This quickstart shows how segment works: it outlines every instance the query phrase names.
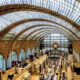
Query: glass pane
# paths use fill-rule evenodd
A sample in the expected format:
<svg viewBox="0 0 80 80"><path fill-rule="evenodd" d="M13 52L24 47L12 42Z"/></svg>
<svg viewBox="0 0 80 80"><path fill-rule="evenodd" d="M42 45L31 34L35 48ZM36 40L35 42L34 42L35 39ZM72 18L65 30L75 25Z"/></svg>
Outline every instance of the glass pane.
<svg viewBox="0 0 80 80"><path fill-rule="evenodd" d="M45 38L43 40L41 44L45 45L44 46L43 50L44 49L47 48L49 50L54 50L52 46L55 42L58 44L58 50L67 51L70 44L70 42L68 38L61 34L55 33L57 34L53 33L55 34L52 33ZM59 37L59 38L58 39L58 37Z"/></svg>
<svg viewBox="0 0 80 80"><path fill-rule="evenodd" d="M70 17L70 15L71 17L75 8L77 10L75 11L76 13L74 13L74 16L78 15L76 14L77 13L80 11L77 9L80 9L80 3L78 1L74 0L1 0L0 2L0 6L4 5L15 4L26 4L38 6L46 8L57 12L63 15L64 15L64 16L69 18L72 20L74 20L74 17L71 18ZM67 15L68 15L69 16L67 16ZM79 16L78 17L79 19Z"/></svg>
<svg viewBox="0 0 80 80"><path fill-rule="evenodd" d="M25 60L25 54L24 50L21 50L19 57L19 61L21 61Z"/></svg>
<svg viewBox="0 0 80 80"><path fill-rule="evenodd" d="M0 56L0 70L1 68L4 72L6 69L6 64L5 59L1 54Z"/></svg>
<svg viewBox="0 0 80 80"><path fill-rule="evenodd" d="M9 56L7 66L7 68L11 68L12 66L12 61L17 61L18 59L17 60L17 56L16 52L12 51L12 52Z"/></svg>
<svg viewBox="0 0 80 80"><path fill-rule="evenodd" d="M31 53L31 51L29 47L26 54L26 58L29 58L29 56Z"/></svg>
<svg viewBox="0 0 80 80"><path fill-rule="evenodd" d="M19 12L15 12L7 14L0 16L0 24L1 28L0 26L0 31L4 29L8 26L15 22L26 19L36 18L40 18L49 20L54 21L58 23L63 25L64 26L65 26L70 29L74 32L79 36L80 36L79 33L80 35L80 33L77 29L77 32L75 28L72 27L74 26L72 26L68 23L54 16L52 16L44 13L29 11L17 11ZM29 22L30 23L20 25L10 31L9 33L14 33L14 35L18 34L20 31L32 25L43 24L48 24L61 28L65 30L64 28L56 24L48 23L50 22L44 22L44 20L42 24L42 22L37 23L39 22L36 21L31 23ZM76 18L78 19L78 17ZM27 16L26 17L26 15L27 15ZM80 21L78 21L78 22L79 22ZM68 30L68 32L69 32L69 31ZM8 35L7 34L7 36L8 36Z"/></svg>
<svg viewBox="0 0 80 80"><path fill-rule="evenodd" d="M35 48L33 48L32 53L33 55L35 52Z"/></svg>

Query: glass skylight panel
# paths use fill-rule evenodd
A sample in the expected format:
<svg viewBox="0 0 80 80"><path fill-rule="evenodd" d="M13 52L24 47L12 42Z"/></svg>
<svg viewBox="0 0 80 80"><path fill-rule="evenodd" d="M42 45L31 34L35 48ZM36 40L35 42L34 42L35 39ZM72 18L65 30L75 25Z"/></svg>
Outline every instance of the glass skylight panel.
<svg viewBox="0 0 80 80"><path fill-rule="evenodd" d="M40 33L38 33L45 30L41 30L36 32L35 31L34 35L32 35L34 34L30 35L28 38L29 40L30 36L36 36L35 35L37 34L39 34L37 33L42 34Z"/></svg>
<svg viewBox="0 0 80 80"><path fill-rule="evenodd" d="M55 10L55 4L53 3L52 5L54 6L51 7L54 12Z"/></svg>
<svg viewBox="0 0 80 80"><path fill-rule="evenodd" d="M10 33L13 32L16 34L17 34L21 31L31 26L36 25L43 24L47 25L45 24L49 24L50 26L50 23L42 22L40 24L40 21L36 21L34 25L34 23L35 22L31 22L20 25L11 30Z"/></svg>
<svg viewBox="0 0 80 80"><path fill-rule="evenodd" d="M22 35L16 40L23 40L26 35Z"/></svg>
<svg viewBox="0 0 80 80"><path fill-rule="evenodd" d="M8 14L1 16L1 18L4 18L8 20L5 21L8 21L9 19L9 22L11 22L9 25L13 22L14 22L24 19L29 19L30 17L33 18L31 17L39 18L40 17L44 19L49 19L50 21L50 19L54 21L59 21L60 24L64 24L65 27L66 26L67 27L66 25L65 25L66 22L58 18L54 17L50 15L50 16L46 14L37 12L25 11L18 11L20 12L16 12ZM6 26L5 27L1 26L2 27L3 27L1 30L5 28ZM71 28L72 30L72 27L69 27L67 28ZM63 21L62 23L60 22ZM5 23L4 21L3 23ZM23 13L24 13L24 14L23 15ZM32 13L33 13L33 14L32 15ZM36 16L36 14L37 14L37 15ZM38 14L39 14L39 15L38 16ZM29 16L26 16L27 15ZM6 16L7 16L7 17L6 18ZM10 18L8 18L8 17L9 17ZM6 22L6 23L7 23L8 22ZM8 26L8 25L7 24L7 26Z"/></svg>
<svg viewBox="0 0 80 80"><path fill-rule="evenodd" d="M54 3L52 3L48 1L47 0L46 6L47 4L46 8L49 9L53 10L51 9L54 7Z"/></svg>
<svg viewBox="0 0 80 80"><path fill-rule="evenodd" d="M45 32L44 30L40 30L40 31L38 31L31 35L32 36L34 36L39 33L42 34L39 32L43 32L41 31Z"/></svg>
<svg viewBox="0 0 80 80"><path fill-rule="evenodd" d="M80 3L75 0L67 0L65 1L65 0L1 0L0 5L6 5L6 4L30 4L31 5L41 6L41 7L49 8L57 12L58 11L58 8L60 10L58 13L61 13L62 14L62 11L61 10L63 9L60 9L60 8L64 8L63 15L66 16L68 12L70 13L68 10L68 9L73 10L73 5L75 10L75 7L77 7L77 9L76 10L79 9L78 11L80 10ZM73 12L71 11L71 16ZM56 6L53 8L53 6ZM61 12L60 11L61 11ZM69 18L69 17L68 17ZM71 18L70 18L71 19ZM73 19L72 19L73 20Z"/></svg>
<svg viewBox="0 0 80 80"><path fill-rule="evenodd" d="M80 10L80 5L79 1L77 6L79 7Z"/></svg>
<svg viewBox="0 0 80 80"><path fill-rule="evenodd" d="M5 36L7 37L11 37L15 34L13 33L9 33Z"/></svg>
<svg viewBox="0 0 80 80"><path fill-rule="evenodd" d="M31 26L33 26L33 25L39 25L40 22L37 22L34 24L33 22L25 23L25 24L23 24L16 27L16 28L12 29L10 32L17 31L16 33L19 33L21 31ZM42 22L42 24L45 24L46 25L47 24ZM48 24L50 24L49 22ZM30 24L30 23L32 23Z"/></svg>
<svg viewBox="0 0 80 80"><path fill-rule="evenodd" d="M80 8L80 3L74 0L68 0L70 1L66 0L67 1L63 0L30 0L32 1L28 0L2 0L0 3L0 5L13 4L25 4L23 3L28 4L26 3L31 4L47 8L49 8L57 12L57 10L59 14L60 13L72 20L75 21L76 21L77 24L80 25L80 16L79 18L80 14L79 12ZM0 26L0 30L2 30L7 26L14 22L16 22L20 20L34 18L41 18L50 20L51 19L53 21L57 20L55 21L63 25L64 26L65 26L70 29L72 30L73 29L73 30L78 36L79 32L79 31L76 33L72 26L70 25L66 22L62 20L55 17L50 16L46 14L44 14L37 12L33 12L33 15L30 11L30 13L25 13L29 11L24 11L24 12L23 14L23 10L22 12L18 13L20 12L16 12L16 14L14 13L7 14L0 17L3 18L4 18L6 19L2 21L2 19L1 19L2 23L1 21L2 24L0 24L1 28ZM14 28L13 32L15 30ZM73 7L74 4L74 9ZM16 29L18 30L17 27ZM24 29L23 27L22 29ZM21 32L21 29L20 30Z"/></svg>
<svg viewBox="0 0 80 80"><path fill-rule="evenodd" d="M48 35L43 33L38 35L36 36L38 37L34 37L33 40L37 40L35 39L40 40L45 36L46 36Z"/></svg>
<svg viewBox="0 0 80 80"><path fill-rule="evenodd" d="M21 4L22 2L24 4L23 0L15 0L15 3Z"/></svg>
<svg viewBox="0 0 80 80"><path fill-rule="evenodd" d="M49 34L49 32L51 33L51 32L54 33L54 30L50 30L50 31L44 31L43 33L41 33L34 37L37 38L38 36L41 36L41 34L43 34L42 36L46 34ZM44 33L46 33L44 34Z"/></svg>
<svg viewBox="0 0 80 80"><path fill-rule="evenodd" d="M79 2L77 0L75 3L75 7L76 5L78 8Z"/></svg>
<svg viewBox="0 0 80 80"><path fill-rule="evenodd" d="M0 18L0 31L4 29L3 28L9 25L10 25L10 21L8 21L2 18Z"/></svg>
<svg viewBox="0 0 80 80"><path fill-rule="evenodd" d="M31 29L23 33L22 35L27 34L27 35L36 30L41 28L41 25L40 27L34 28Z"/></svg>
<svg viewBox="0 0 80 80"><path fill-rule="evenodd" d="M49 6L47 5L47 1L43 0L43 7L47 8L45 7Z"/></svg>
<svg viewBox="0 0 80 80"><path fill-rule="evenodd" d="M65 9L60 7L59 12L59 13L63 14L63 10Z"/></svg>
<svg viewBox="0 0 80 80"><path fill-rule="evenodd" d="M44 35L46 34L46 36L49 32L50 31L46 31L44 32L39 34L34 37L33 40L37 39L38 37L42 38L40 37Z"/></svg>
<svg viewBox="0 0 80 80"><path fill-rule="evenodd" d="M12 2L12 0L6 0L4 1L8 4L11 4Z"/></svg>
<svg viewBox="0 0 80 80"><path fill-rule="evenodd" d="M78 23L80 19L80 16L76 21L76 23Z"/></svg>
<svg viewBox="0 0 80 80"><path fill-rule="evenodd" d="M54 11L58 11L58 9L57 5L55 5L54 10Z"/></svg>
<svg viewBox="0 0 80 80"><path fill-rule="evenodd" d="M74 22L76 22L76 21L79 17L76 15L73 19Z"/></svg>
<svg viewBox="0 0 80 80"><path fill-rule="evenodd" d="M80 18L78 24L80 25Z"/></svg>
<svg viewBox="0 0 80 80"><path fill-rule="evenodd" d="M0 5L6 5L6 1L5 0L1 0L0 3Z"/></svg>
<svg viewBox="0 0 80 80"><path fill-rule="evenodd" d="M74 13L75 11L78 12L79 12L79 7L78 9L75 5L74 9Z"/></svg>
<svg viewBox="0 0 80 80"><path fill-rule="evenodd" d="M72 15L71 19L75 19L73 18L78 14L76 10L75 12L73 9L73 17Z"/></svg>
<svg viewBox="0 0 80 80"><path fill-rule="evenodd" d="M50 26L39 26L41 27L36 27L31 29L27 31L22 34L23 35L27 34L27 35L31 33L33 31L37 30L41 28L51 28ZM43 30L44 30L45 29L43 29Z"/></svg>
<svg viewBox="0 0 80 80"><path fill-rule="evenodd" d="M45 30L40 30L35 32L31 35L33 36L42 31L43 31Z"/></svg>
<svg viewBox="0 0 80 80"><path fill-rule="evenodd" d="M42 32L40 33L36 36L34 37L37 37L41 35L42 34L42 35L46 33L47 31L47 33L51 31L51 29L47 29L39 31ZM35 33L35 35L36 35L36 34Z"/></svg>
<svg viewBox="0 0 80 80"><path fill-rule="evenodd" d="M61 34L63 34L69 38L70 38L74 36L71 34L72 33L68 33L64 31L60 31L58 30L55 32L59 33L58 32ZM72 35L71 37L68 36L71 35ZM73 40L73 39L72 38L72 40Z"/></svg>

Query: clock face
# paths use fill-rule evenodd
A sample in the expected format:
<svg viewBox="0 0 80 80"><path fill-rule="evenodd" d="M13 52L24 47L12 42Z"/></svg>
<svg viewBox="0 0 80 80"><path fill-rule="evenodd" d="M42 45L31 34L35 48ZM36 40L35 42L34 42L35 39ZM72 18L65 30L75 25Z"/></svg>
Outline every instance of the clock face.
<svg viewBox="0 0 80 80"><path fill-rule="evenodd" d="M56 49L58 48L58 44L56 43L57 42L53 43L52 47Z"/></svg>
<svg viewBox="0 0 80 80"><path fill-rule="evenodd" d="M54 48L57 48L57 44L54 44Z"/></svg>

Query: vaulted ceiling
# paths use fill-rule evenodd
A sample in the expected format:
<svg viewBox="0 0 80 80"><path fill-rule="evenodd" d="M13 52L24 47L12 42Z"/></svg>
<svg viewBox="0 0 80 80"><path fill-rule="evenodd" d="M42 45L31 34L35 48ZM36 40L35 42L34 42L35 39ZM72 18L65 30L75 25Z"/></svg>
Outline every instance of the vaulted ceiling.
<svg viewBox="0 0 80 80"><path fill-rule="evenodd" d="M76 0L0 0L0 40L40 40L44 38L44 36L49 34L50 33L58 33L63 34L71 40L80 40L80 3Z"/></svg>

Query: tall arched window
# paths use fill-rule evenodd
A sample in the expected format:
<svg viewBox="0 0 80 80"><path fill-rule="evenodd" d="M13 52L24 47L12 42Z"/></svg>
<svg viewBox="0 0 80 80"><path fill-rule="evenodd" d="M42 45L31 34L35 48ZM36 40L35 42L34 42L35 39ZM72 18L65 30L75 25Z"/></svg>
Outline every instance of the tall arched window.
<svg viewBox="0 0 80 80"><path fill-rule="evenodd" d="M5 59L1 54L0 56L0 70L1 68L4 72L6 69L6 64Z"/></svg>
<svg viewBox="0 0 80 80"><path fill-rule="evenodd" d="M39 46L37 49L37 52L39 52Z"/></svg>
<svg viewBox="0 0 80 80"><path fill-rule="evenodd" d="M57 33L52 33L48 35L43 39L43 40L41 44L42 46L43 44L43 49L46 51L47 50L51 51L49 52L56 50L53 48L53 44L56 42L58 45L58 46L57 50L60 51L68 51L69 47L69 46L71 43L69 39L65 36L61 34Z"/></svg>
<svg viewBox="0 0 80 80"><path fill-rule="evenodd" d="M26 58L29 58L29 56L31 53L31 51L29 47L26 54Z"/></svg>
<svg viewBox="0 0 80 80"><path fill-rule="evenodd" d="M32 53L33 55L35 52L35 48L33 48Z"/></svg>
<svg viewBox="0 0 80 80"><path fill-rule="evenodd" d="M19 61L21 61L25 60L25 53L23 49L22 49L19 56Z"/></svg>
<svg viewBox="0 0 80 80"><path fill-rule="evenodd" d="M18 59L17 60L17 55L15 51L11 51L13 52L9 55L7 66L7 68L11 68L12 66L12 61L17 61Z"/></svg>

